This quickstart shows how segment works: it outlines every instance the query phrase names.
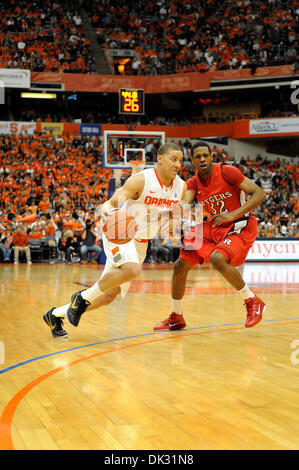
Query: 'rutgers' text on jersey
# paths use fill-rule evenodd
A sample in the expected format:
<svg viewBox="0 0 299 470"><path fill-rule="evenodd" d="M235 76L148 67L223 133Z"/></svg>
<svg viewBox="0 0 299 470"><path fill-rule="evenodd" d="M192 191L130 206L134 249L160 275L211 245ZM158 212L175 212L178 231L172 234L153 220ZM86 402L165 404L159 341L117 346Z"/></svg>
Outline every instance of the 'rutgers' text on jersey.
<svg viewBox="0 0 299 470"><path fill-rule="evenodd" d="M184 185L184 181L177 175L172 181L171 185L169 187L165 187L160 180L155 169L146 169L142 171L145 180L144 187L142 192L137 200L129 200L121 207L135 217L137 224L137 228L136 239L149 239L155 237L158 230L159 224L158 220L159 214L165 211L173 210L175 206L181 202Z"/></svg>
<svg viewBox="0 0 299 470"><path fill-rule="evenodd" d="M203 204L204 208L209 214L214 215L224 212L232 212L246 203L246 195L239 187L245 177L238 169L229 165L223 165L214 163L210 180L207 185L203 184L197 173L194 177L187 181L187 187L188 189L197 191L197 199L199 204ZM229 177L230 172L232 176L233 183L230 182ZM224 177L224 169L227 176ZM247 217L250 214L246 214Z"/></svg>

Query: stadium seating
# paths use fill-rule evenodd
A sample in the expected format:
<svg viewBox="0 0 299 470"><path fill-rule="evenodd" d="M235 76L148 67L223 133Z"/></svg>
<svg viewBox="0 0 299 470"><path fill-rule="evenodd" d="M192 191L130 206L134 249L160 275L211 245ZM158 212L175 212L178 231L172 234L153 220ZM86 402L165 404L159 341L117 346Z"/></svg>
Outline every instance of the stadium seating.
<svg viewBox="0 0 299 470"><path fill-rule="evenodd" d="M130 0L126 2L117 1L104 3L99 0L85 0L81 6L90 18L90 24L97 36L99 45L107 50L116 49L128 49L134 52L130 65L124 69L126 74L152 75L246 68L251 67L293 64L298 60L298 27L299 7L298 2L290 0L257 0L253 2L228 0L221 2L210 0L206 2L175 0L152 2L144 0L137 2ZM95 59L91 51L91 42L86 36L82 22L82 12L80 3L56 1L46 6L41 0L37 0L32 5L24 1L1 2L0 10L2 20L0 30L0 67L5 68L27 68L38 72L96 73Z"/></svg>
<svg viewBox="0 0 299 470"><path fill-rule="evenodd" d="M31 136L0 136L0 225L3 232L8 225L14 227L20 223L28 230L36 225L39 230L33 230L30 237L36 239L43 237L55 237L56 229L52 226L60 221L63 229L79 230L83 227L78 221L78 216L83 222L88 217L97 222L98 218L97 209L107 197L108 183L113 171L102 168L101 161L102 148L100 140L93 137L64 136L59 138L42 134ZM299 209L298 196L299 174L298 167L285 161L267 161L258 156L254 159L245 156L238 162L232 161L226 152L214 146L212 150L215 161L232 163L241 169L243 173L262 187L267 194L267 201L256 212L259 222L260 236L299 236L297 223ZM184 165L181 171L182 178L186 179L194 173L190 162L190 141L180 142L184 149Z"/></svg>
<svg viewBox="0 0 299 470"><path fill-rule="evenodd" d="M96 73L94 51L83 20L83 12L87 13L99 47L106 50L125 49L133 51L133 58L124 69L124 74L143 75L172 74L246 68L250 67L253 74L257 66L295 65L298 60L299 19L299 3L294 0L216 1L181 0L139 1L84 0L80 3L58 0L46 5L40 0L32 2L3 0L0 6L1 17L0 36L0 68L22 68L37 72ZM54 237L68 229L78 234L87 217L98 223L101 203L108 197L108 183L113 171L102 168L102 144L100 138L65 134L58 137L42 133L33 135L0 135L0 232L3 239L7 227L14 229L20 223L29 234L33 253L42 260L45 250L54 258L58 240ZM254 212L259 220L259 237L298 237L299 188L299 173L297 167L283 160L267 161L257 155L245 156L237 163L224 151L213 146L214 161L233 163L247 176L261 186L267 194L267 201ZM233 113L197 116L168 113L166 108L160 115L147 113L142 119L142 124L165 125L182 125L228 122L242 117ZM26 102L16 113L12 104L8 114L17 120L40 121L72 121L71 103L52 105L51 113L47 107L28 107ZM82 122L123 123L122 116L111 113L111 108L94 102L94 107L80 106ZM190 156L191 142L178 142L184 148L184 164L180 174L185 180L193 174ZM298 111L273 109L269 116L292 116ZM49 248L48 241L55 239L55 245Z"/></svg>
<svg viewBox="0 0 299 470"><path fill-rule="evenodd" d="M267 66L293 64L298 56L298 27L299 7L298 2L290 0L258 0L251 2L247 0L238 2L233 0L198 2L198 0L181 1L177 0L150 2L143 0L136 2L130 0L126 2L106 2L105 8L100 0L94 1L85 0L84 5L90 16L92 25L98 36L99 43L107 49L131 49L137 54L129 67L125 69L127 74L150 75L246 68L251 67L253 71L259 66Z"/></svg>
<svg viewBox="0 0 299 470"><path fill-rule="evenodd" d="M91 43L84 30L82 19L82 11L86 12L90 19L90 24L98 39L98 44L107 50L126 49L133 51L133 59L123 71L128 74L152 75L246 68L251 67L253 71L259 66L267 66L293 64L298 60L298 28L299 6L295 0L257 0L253 2L246 1L225 0L221 2L210 0L206 2L175 0L152 2L144 0L137 2L130 0L126 2L118 1L85 0L83 4L59 0L47 5L40 0L30 4L24 1L2 1L0 8L2 20L0 30L0 66L12 68L29 68L33 71L76 73L96 73L95 58L91 50Z"/></svg>
<svg viewBox="0 0 299 470"><path fill-rule="evenodd" d="M91 53L90 42L86 37L84 33L78 5L74 2L57 0L46 4L40 0L35 0L34 4L23 1L2 1L0 8L1 15L0 38L0 68L19 68L39 72L89 73L95 73L94 60Z"/></svg>

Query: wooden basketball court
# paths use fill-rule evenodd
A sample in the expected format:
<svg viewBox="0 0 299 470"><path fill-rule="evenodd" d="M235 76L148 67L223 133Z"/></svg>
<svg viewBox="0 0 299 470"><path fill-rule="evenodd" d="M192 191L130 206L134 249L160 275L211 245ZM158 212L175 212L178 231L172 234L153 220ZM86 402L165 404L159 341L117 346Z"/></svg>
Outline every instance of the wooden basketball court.
<svg viewBox="0 0 299 470"><path fill-rule="evenodd" d="M299 449L299 264L245 264L243 274L249 285L267 304L264 320L252 329L244 329L245 311L240 298L209 265L191 272L184 304L184 314L188 328L177 332L153 332L153 325L170 314L171 265L145 265L141 277L132 284L130 292L125 299L83 316L78 329L65 323L69 336L63 339L53 339L41 316L51 307L68 303L71 293L92 284L99 276L98 267L40 264L0 265L2 309L0 319L1 362L0 371L0 449L103 449L107 450L276 449Z"/></svg>

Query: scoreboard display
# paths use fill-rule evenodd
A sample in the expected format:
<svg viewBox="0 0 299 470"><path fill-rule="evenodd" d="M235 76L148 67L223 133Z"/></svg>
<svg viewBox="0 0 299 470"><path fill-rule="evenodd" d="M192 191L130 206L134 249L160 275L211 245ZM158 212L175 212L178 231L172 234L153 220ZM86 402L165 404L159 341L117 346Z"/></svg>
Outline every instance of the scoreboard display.
<svg viewBox="0 0 299 470"><path fill-rule="evenodd" d="M119 114L128 115L144 115L144 89L120 89L119 94Z"/></svg>

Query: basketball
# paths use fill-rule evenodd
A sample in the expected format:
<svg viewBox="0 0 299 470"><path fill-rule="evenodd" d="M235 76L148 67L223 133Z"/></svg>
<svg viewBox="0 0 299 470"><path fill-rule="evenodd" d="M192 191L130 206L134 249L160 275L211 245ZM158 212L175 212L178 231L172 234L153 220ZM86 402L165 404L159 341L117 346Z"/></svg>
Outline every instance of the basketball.
<svg viewBox="0 0 299 470"><path fill-rule="evenodd" d="M136 222L133 216L124 211L116 210L111 213L107 218L106 222L103 227L103 231L107 239L113 243L118 244L123 244L127 243L133 239L136 233L137 227Z"/></svg>

